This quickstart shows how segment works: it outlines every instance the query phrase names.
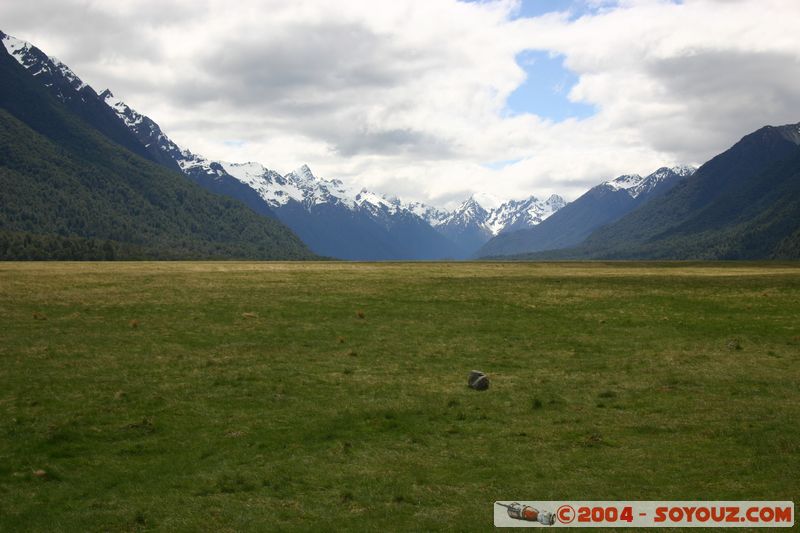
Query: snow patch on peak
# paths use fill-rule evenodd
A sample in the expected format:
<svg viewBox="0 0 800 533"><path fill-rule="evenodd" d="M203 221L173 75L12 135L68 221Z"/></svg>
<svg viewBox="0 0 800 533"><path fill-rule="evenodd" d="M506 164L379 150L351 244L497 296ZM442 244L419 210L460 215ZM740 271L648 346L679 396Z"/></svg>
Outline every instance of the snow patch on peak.
<svg viewBox="0 0 800 533"><path fill-rule="evenodd" d="M60 78L73 90L77 92L88 86L66 65L55 57L46 55L32 44L1 32L2 43L6 50L18 63L31 72L33 76L45 75L51 78L43 83L46 87L53 87L52 80ZM56 96L63 101L68 100L71 96L62 92L58 87Z"/></svg>
<svg viewBox="0 0 800 533"><path fill-rule="evenodd" d="M411 202L404 206L407 210L418 216L430 224L434 228L443 224L451 214L449 211L419 202Z"/></svg>
<svg viewBox="0 0 800 533"><path fill-rule="evenodd" d="M695 167L684 165L678 165L670 168L671 171L679 176L683 177L692 176L697 169Z"/></svg>
<svg viewBox="0 0 800 533"><path fill-rule="evenodd" d="M291 173L292 174L301 179L307 181L312 181L316 179L316 178L310 168L307 164L304 164L298 168Z"/></svg>
<svg viewBox="0 0 800 533"><path fill-rule="evenodd" d="M100 96L103 100L130 129L134 129L144 122L145 116L131 108L122 100L112 94L110 90L107 89L100 94Z"/></svg>
<svg viewBox="0 0 800 533"><path fill-rule="evenodd" d="M535 195L523 200L510 200L489 212L485 223L490 232L495 235L507 230L520 229L537 225L567 204L561 196L553 194L545 200L540 200Z"/></svg>
<svg viewBox="0 0 800 533"><path fill-rule="evenodd" d="M116 110L133 110L120 99L114 96L110 91L106 89L101 95L105 103Z"/></svg>
<svg viewBox="0 0 800 533"><path fill-rule="evenodd" d="M176 161L183 172L200 167L211 172L211 166L212 162L201 155L193 153L187 149L185 149L180 151L181 158Z"/></svg>
<svg viewBox="0 0 800 533"><path fill-rule="evenodd" d="M631 174L629 175L623 175L611 180L604 182L603 185L606 185L613 190L629 190L640 184L644 178L637 174Z"/></svg>
<svg viewBox="0 0 800 533"><path fill-rule="evenodd" d="M18 62L23 66L26 66L24 60L24 56L26 52L33 48L31 44L7 34L3 34L2 42L8 53Z"/></svg>
<svg viewBox="0 0 800 533"><path fill-rule="evenodd" d="M49 55L49 58L65 79L67 79L76 90L81 90L88 86L88 85L81 80L67 65L55 57Z"/></svg>
<svg viewBox="0 0 800 533"><path fill-rule="evenodd" d="M303 165L297 169L283 176L257 163L233 163L221 162L222 168L230 175L254 189L271 207L278 207L286 204L290 201L298 202L307 209L324 204L340 205L352 210L364 210L378 218L396 213L406 209L398 199L389 199L366 189L350 186L337 179L323 179L314 175L308 165Z"/></svg>
<svg viewBox="0 0 800 533"><path fill-rule="evenodd" d="M219 162L224 171L241 182L249 186L254 190L272 207L277 207L285 204L292 200L303 203L305 196L304 191L295 180L288 179L256 162L238 163Z"/></svg>
<svg viewBox="0 0 800 533"><path fill-rule="evenodd" d="M474 196L472 196L466 200L453 212L448 222L458 222L464 224L472 222L479 224L483 223L488 215L488 211L476 200Z"/></svg>
<svg viewBox="0 0 800 533"><path fill-rule="evenodd" d="M685 177L690 176L694 173L696 169L689 166L681 165L670 168L666 167L662 167L645 177L636 174L620 176L612 180L606 181L600 185L616 191L621 190L625 191L633 198L637 198L642 194L650 192L659 184L663 181L672 177Z"/></svg>
<svg viewBox="0 0 800 533"><path fill-rule="evenodd" d="M470 197L454 210L449 211L417 202L405 205L407 209L422 218L435 228L476 228L488 235L496 235L502 232L519 230L537 225L567 204L561 196L552 193L545 201L533 196L520 200L509 200L501 203L495 196L483 193L479 193ZM484 204L491 204L488 210Z"/></svg>

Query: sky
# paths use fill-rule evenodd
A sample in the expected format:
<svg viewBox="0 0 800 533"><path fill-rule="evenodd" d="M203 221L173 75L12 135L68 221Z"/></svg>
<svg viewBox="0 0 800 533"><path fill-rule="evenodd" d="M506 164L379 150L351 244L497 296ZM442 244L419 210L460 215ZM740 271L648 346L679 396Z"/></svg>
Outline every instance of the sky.
<svg viewBox="0 0 800 533"><path fill-rule="evenodd" d="M571 200L599 182L627 173L647 174L664 165L701 164L760 126L800 122L800 0L510 0L486 1L430 0L237 0L29 0L0 3L0 30L33 43L68 65L98 92L108 88L134 108L154 119L177 144L212 159L236 162L256 161L283 174L307 163L318 176L334 178L384 194L450 208L475 193L488 193L502 199L559 194Z"/></svg>

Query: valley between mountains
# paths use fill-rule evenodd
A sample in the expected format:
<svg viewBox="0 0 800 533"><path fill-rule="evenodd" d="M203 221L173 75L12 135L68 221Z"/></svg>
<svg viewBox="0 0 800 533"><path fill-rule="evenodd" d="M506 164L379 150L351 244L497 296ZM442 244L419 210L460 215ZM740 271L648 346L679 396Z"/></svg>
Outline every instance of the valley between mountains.
<svg viewBox="0 0 800 533"><path fill-rule="evenodd" d="M645 176L626 174L604 181L570 203L557 194L500 201L487 194L473 195L451 210L391 197L335 179L316 176L307 164L285 174L257 162L228 162L209 159L173 142L153 119L140 113L108 89L97 93L66 65L31 44L0 32L3 75L4 181L3 213L0 222L0 248L4 258L281 258L324 257L351 260L424 260L492 258L525 259L637 258L680 259L793 258L800 254L800 203L797 184L800 125L762 128L698 169L688 166L662 167ZM93 168L106 159L126 159L124 167L100 165L99 175L115 175L142 200L142 208L134 208L114 189L90 179L80 168ZM52 152L51 164L60 171L31 170L40 163L30 161ZM221 198L235 203L212 217L208 203L219 204ZM176 195L162 190L167 183L192 191ZM164 210L171 212L169 223L153 223ZM263 228L252 232L242 226L244 218ZM144 167L150 179L136 178ZM153 208L154 213L139 220L144 210ZM84 213L89 205L96 211L90 216ZM61 175L75 169L69 179Z"/></svg>

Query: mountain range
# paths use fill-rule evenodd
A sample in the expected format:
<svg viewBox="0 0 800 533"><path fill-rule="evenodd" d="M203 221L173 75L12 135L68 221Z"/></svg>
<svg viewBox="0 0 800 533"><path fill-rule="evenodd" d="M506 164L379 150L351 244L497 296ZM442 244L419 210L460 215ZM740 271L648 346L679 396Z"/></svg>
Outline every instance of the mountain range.
<svg viewBox="0 0 800 533"><path fill-rule="evenodd" d="M696 169L691 167L682 166L671 168L663 167L645 177L636 174L620 176L596 186L540 224L530 228L498 235L489 241L479 249L476 256L503 256L530 253L545 250L561 249L579 244L598 228L615 221L641 206L667 192L681 180L692 175Z"/></svg>
<svg viewBox="0 0 800 533"><path fill-rule="evenodd" d="M210 160L174 143L151 118L141 114L107 89L98 94L65 64L28 43L0 32L2 148L0 174L3 184L0 218L0 256L10 258L177 257L307 258L321 256L359 260L461 259L479 257L540 258L713 258L790 257L797 254L798 210L794 160L800 135L797 125L760 129L696 170L685 166L659 169L647 176L624 175L600 184L569 204L557 195L499 202L484 195L471 196L453 211L406 201L315 175L306 164L284 175L257 162L238 163Z"/></svg>
<svg viewBox="0 0 800 533"><path fill-rule="evenodd" d="M348 187L340 180L319 178L305 165L292 172L283 175L258 163L233 163L209 160L175 144L151 118L139 113L107 89L98 94L63 63L47 55L31 44L3 34L3 43L7 51L58 99L74 113L116 143L171 170L180 171L204 189L236 199L259 214L277 218L292 229L314 252L324 256L363 260L468 258L491 237L504 231L535 226L566 203L558 195L542 201L533 196L521 201L510 201L495 209L485 210L471 198L452 212L386 197L361 188Z"/></svg>
<svg viewBox="0 0 800 533"><path fill-rule="evenodd" d="M106 102L154 155L166 154L186 175L207 189L239 199L258 212L264 211L265 206L296 233L316 253L337 258L362 260L467 258L472 256L483 243L499 233L535 226L567 203L555 194L543 202L533 196L521 201L509 201L494 209L486 210L473 198L468 199L455 210L449 211L418 203L405 203L396 198L389 198L362 188L353 188L336 179L325 179L315 176L306 164L284 176L256 162L236 163L209 160L179 147L166 136L155 122L137 112L107 90L101 93Z"/></svg>

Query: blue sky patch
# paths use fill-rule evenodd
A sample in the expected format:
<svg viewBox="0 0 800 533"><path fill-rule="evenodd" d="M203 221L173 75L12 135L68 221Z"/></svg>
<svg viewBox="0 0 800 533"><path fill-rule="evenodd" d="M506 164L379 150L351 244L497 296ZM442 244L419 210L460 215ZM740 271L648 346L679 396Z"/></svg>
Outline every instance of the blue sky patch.
<svg viewBox="0 0 800 533"><path fill-rule="evenodd" d="M527 79L509 97L506 103L507 111L511 116L528 113L556 121L572 118L582 119L593 115L596 111L592 105L571 102L567 96L570 90L578 82L578 77L563 66L563 56L551 56L547 51L526 51L517 55L516 61L526 71Z"/></svg>
<svg viewBox="0 0 800 533"><path fill-rule="evenodd" d="M536 17L551 12L563 12L575 7L579 3L572 0L523 0L517 13L514 18L525 18Z"/></svg>
<svg viewBox="0 0 800 533"><path fill-rule="evenodd" d="M569 19L574 20L584 15L593 15L618 6L618 0L606 0L598 2L590 2L587 0L521 0L519 9L511 18L527 18L536 17L553 12L561 12L570 11ZM678 5L683 4L684 0L666 0L669 2Z"/></svg>

